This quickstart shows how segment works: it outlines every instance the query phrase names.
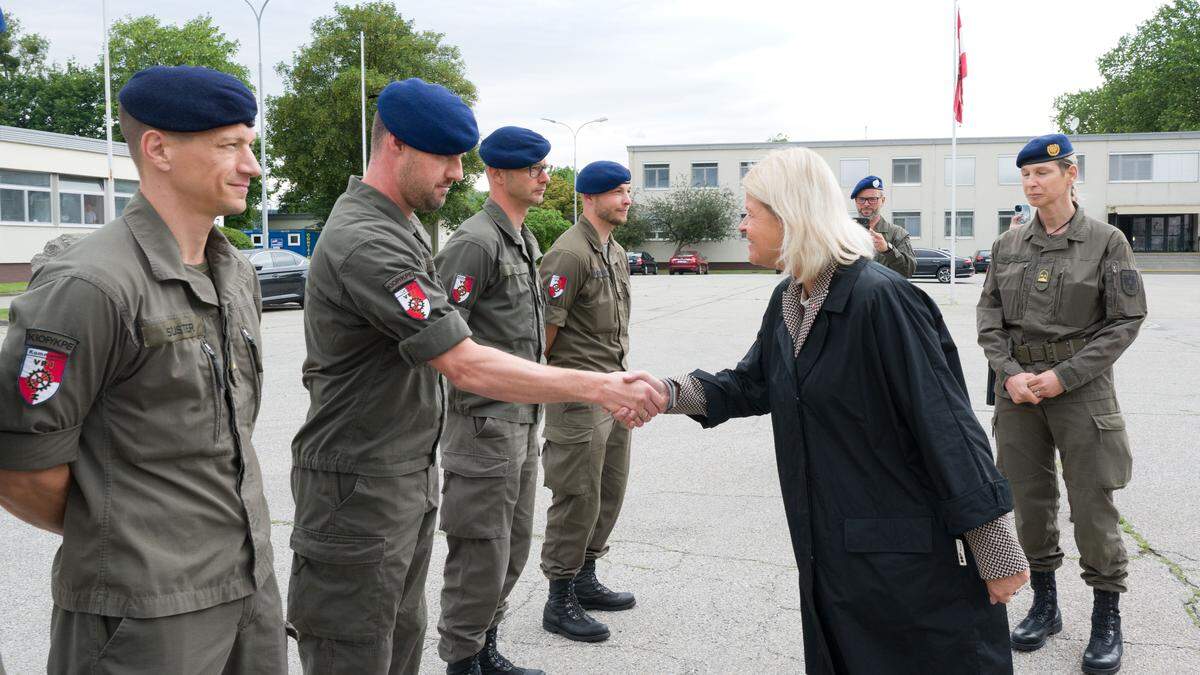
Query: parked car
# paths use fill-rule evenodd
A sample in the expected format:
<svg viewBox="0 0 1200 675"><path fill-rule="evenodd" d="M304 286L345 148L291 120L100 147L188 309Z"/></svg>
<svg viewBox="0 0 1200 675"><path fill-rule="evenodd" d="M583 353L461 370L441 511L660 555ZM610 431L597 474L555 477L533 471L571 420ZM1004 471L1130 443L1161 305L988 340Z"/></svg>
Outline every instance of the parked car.
<svg viewBox="0 0 1200 675"><path fill-rule="evenodd" d="M288 251L252 249L242 251L256 269L264 306L296 303L303 309L305 300L305 286L308 274L309 262L307 258Z"/></svg>
<svg viewBox="0 0 1200 675"><path fill-rule="evenodd" d="M658 274L658 267L657 262L650 253L633 251L628 253L629 274L642 274L647 275L654 274Z"/></svg>
<svg viewBox="0 0 1200 675"><path fill-rule="evenodd" d="M981 249L976 252L973 263L975 271L978 273L985 273L989 269L991 258L991 249Z"/></svg>
<svg viewBox="0 0 1200 675"><path fill-rule="evenodd" d="M678 273L682 274L688 272L699 274L707 274L709 270L709 264L708 260L696 251L679 251L669 259L669 274L673 275Z"/></svg>
<svg viewBox="0 0 1200 675"><path fill-rule="evenodd" d="M951 256L947 251L921 248L914 248L916 258L917 268L912 278L934 278L943 283L950 283ZM955 260L955 278L974 276L975 270L972 259L963 257Z"/></svg>

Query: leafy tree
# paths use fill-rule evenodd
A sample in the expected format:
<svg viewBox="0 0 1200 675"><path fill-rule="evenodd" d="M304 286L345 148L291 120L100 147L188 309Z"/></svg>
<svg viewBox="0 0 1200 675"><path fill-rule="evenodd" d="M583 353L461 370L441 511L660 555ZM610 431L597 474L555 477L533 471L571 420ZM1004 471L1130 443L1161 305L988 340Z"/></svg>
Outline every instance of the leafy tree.
<svg viewBox="0 0 1200 675"><path fill-rule="evenodd" d="M1064 133L1118 133L1190 130L1200 129L1200 2L1196 0L1176 0L1159 9L1152 18L1138 26L1136 31L1122 36L1116 46L1098 59L1098 66L1104 81L1099 87L1061 95L1055 99L1055 121Z"/></svg>
<svg viewBox="0 0 1200 675"><path fill-rule="evenodd" d="M573 201L575 197L574 184L574 170L570 167L559 167L550 170L550 178L541 207L558 211L567 222L574 222Z"/></svg>
<svg viewBox="0 0 1200 675"><path fill-rule="evenodd" d="M320 220L326 219L337 197L345 190L347 176L362 174L359 87L359 30L365 33L367 94L379 93L389 82L415 76L447 87L472 105L476 99L476 87L466 79L466 68L458 48L443 42L443 33L416 30L412 21L404 18L391 2L369 2L354 6L336 4L332 15L319 18L312 25L312 41L297 52L291 62L276 67L284 82L284 94L269 100L268 115L273 174L289 187L280 202L288 210L311 213ZM444 207L434 214L422 214L429 223L439 219L453 227L475 212L472 183L484 168L475 150L464 156L464 180L452 187ZM368 102L367 124L373 119L375 104Z"/></svg>
<svg viewBox="0 0 1200 675"><path fill-rule="evenodd" d="M539 247L544 254L556 240L560 236L571 226L570 222L562 216L560 212L554 209L542 207L532 207L527 214L524 223L533 233L538 242Z"/></svg>
<svg viewBox="0 0 1200 675"><path fill-rule="evenodd" d="M255 248L251 239L245 232L232 227L224 226L219 229L234 247L241 250L245 250Z"/></svg>
<svg viewBox="0 0 1200 675"><path fill-rule="evenodd" d="M643 206L635 201L630 208L626 223L613 231L612 236L627 250L632 250L641 246L649 236L651 229L651 223L646 220Z"/></svg>
<svg viewBox="0 0 1200 675"><path fill-rule="evenodd" d="M714 188L692 187L684 183L673 188L665 195L644 202L644 212L638 214L638 223L644 223L648 230L659 231L676 244L676 251L707 241L720 241L730 238L734 230L738 208L734 194L728 188Z"/></svg>

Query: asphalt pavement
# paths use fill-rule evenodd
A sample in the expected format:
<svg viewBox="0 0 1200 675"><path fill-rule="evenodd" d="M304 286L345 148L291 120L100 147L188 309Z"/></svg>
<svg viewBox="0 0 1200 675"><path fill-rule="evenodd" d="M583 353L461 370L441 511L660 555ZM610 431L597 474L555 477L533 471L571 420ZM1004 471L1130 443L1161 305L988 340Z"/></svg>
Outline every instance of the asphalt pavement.
<svg viewBox="0 0 1200 675"><path fill-rule="evenodd" d="M625 506L606 557L598 564L599 577L611 588L636 592L639 604L631 611L597 615L612 628L612 639L600 644L574 643L542 631L539 621L547 587L537 565L549 491L539 490L534 548L500 631L502 649L513 661L555 673L783 673L804 671L796 572L785 526L768 418L735 420L708 432L686 418L665 415L633 435L632 474ZM1121 601L1126 643L1123 673L1200 673L1200 509L1197 504L1200 392L1200 275L1147 275L1151 314L1138 340L1117 364L1116 377L1135 457L1133 482L1117 496L1127 527L1131 590ZM777 275L734 275L634 277L631 366L663 375L733 366L752 342ZM265 400L255 436L274 525L277 576L285 593L292 557L287 547L293 508L289 488L290 442L308 407L299 372L304 355L302 313L294 309L267 310L263 318L266 365ZM50 613L49 574L57 537L33 530L4 513L0 518L5 554L0 562L0 652L10 673L44 673ZM1080 655L1088 639L1091 593L1078 577L1078 557L1064 500L1060 523L1068 560L1058 578L1065 630L1039 652L1013 656L1020 673L1078 672ZM933 282L916 282L939 302L959 347L974 407L985 429L990 429L991 408L984 404L985 361L975 342L974 307L983 278L978 276L953 288ZM429 620L422 673L445 672L436 652L436 626L445 542L438 534L427 589ZM1013 624L1024 615L1032 596L1025 590L1009 607ZM293 644L290 670L300 673Z"/></svg>

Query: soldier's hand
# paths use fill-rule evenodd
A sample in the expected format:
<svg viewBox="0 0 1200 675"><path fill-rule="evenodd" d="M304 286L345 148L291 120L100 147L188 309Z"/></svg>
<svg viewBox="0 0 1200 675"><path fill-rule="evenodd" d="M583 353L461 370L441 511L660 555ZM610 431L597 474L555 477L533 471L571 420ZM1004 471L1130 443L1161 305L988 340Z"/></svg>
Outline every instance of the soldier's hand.
<svg viewBox="0 0 1200 675"><path fill-rule="evenodd" d="M1028 380L1027 385L1031 392L1040 399L1053 398L1058 396L1064 393L1064 388L1057 374L1052 369L1041 373Z"/></svg>
<svg viewBox="0 0 1200 675"><path fill-rule="evenodd" d="M1033 393L1028 385L1036 376L1030 373L1019 373L1006 379L1004 384L1005 388L1013 402L1018 404L1025 403L1030 403L1037 405L1041 400L1037 395Z"/></svg>
<svg viewBox="0 0 1200 675"><path fill-rule="evenodd" d="M871 229L869 232L872 238L874 247L876 251L881 253L887 251L890 246L883 236L883 235Z"/></svg>
<svg viewBox="0 0 1200 675"><path fill-rule="evenodd" d="M1027 569L1014 575L985 581L988 591L990 603L994 605L1000 603L1007 604L1017 592L1021 588L1029 581L1030 573Z"/></svg>
<svg viewBox="0 0 1200 675"><path fill-rule="evenodd" d="M625 415L623 423L630 427L639 426L665 410L669 399L665 386L650 374L639 371L628 373L612 373L606 376L599 394L599 402L611 413L619 414L623 408L633 412L633 416ZM632 423L635 416L637 423Z"/></svg>

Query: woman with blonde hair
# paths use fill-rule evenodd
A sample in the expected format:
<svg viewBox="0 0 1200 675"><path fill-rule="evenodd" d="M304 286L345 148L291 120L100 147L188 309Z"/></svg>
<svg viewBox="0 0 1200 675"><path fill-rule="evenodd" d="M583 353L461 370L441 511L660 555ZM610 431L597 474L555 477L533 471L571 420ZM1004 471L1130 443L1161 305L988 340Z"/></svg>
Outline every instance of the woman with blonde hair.
<svg viewBox="0 0 1200 675"><path fill-rule="evenodd" d="M852 220L832 170L808 148L772 152L744 177L746 215L740 226L748 241L750 262L782 270L787 277L773 293L754 344L736 367L713 374L698 370L662 383L672 400L668 412L688 414L707 429L735 417L771 414L781 491L799 574L806 666L809 673L1012 672L1005 604L1029 577L1009 516L1013 503L1008 485L993 463L989 443L970 407L955 346L934 301L896 273L872 261L873 249L868 233Z"/></svg>

